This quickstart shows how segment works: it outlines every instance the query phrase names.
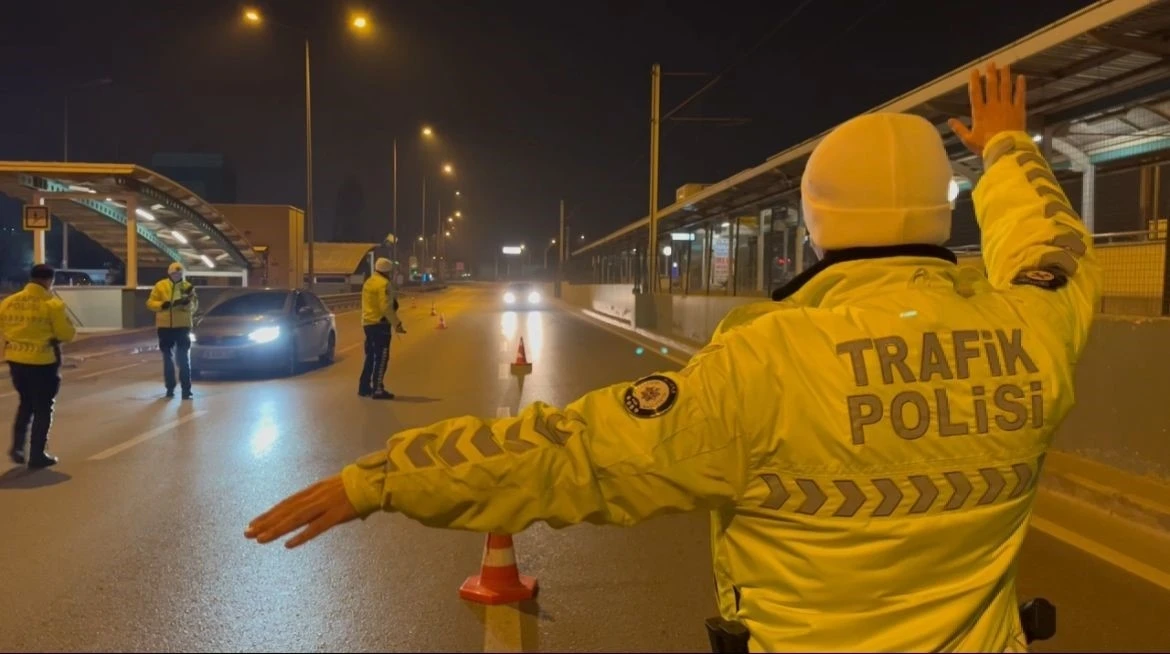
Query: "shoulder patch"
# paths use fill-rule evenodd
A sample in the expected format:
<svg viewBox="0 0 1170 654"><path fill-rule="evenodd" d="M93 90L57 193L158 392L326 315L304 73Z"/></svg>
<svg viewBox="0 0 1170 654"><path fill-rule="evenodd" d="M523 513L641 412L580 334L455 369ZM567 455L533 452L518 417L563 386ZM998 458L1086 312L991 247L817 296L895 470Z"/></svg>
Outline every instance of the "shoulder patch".
<svg viewBox="0 0 1170 654"><path fill-rule="evenodd" d="M678 397L678 387L675 381L663 375L651 375L635 382L626 391L624 397L624 404L627 411L636 417L643 418L653 418L663 415L673 407Z"/></svg>
<svg viewBox="0 0 1170 654"><path fill-rule="evenodd" d="M1068 284L1068 276L1061 271L1048 268L1034 268L1020 271L1012 281L1012 285L1030 285L1049 290L1057 290Z"/></svg>

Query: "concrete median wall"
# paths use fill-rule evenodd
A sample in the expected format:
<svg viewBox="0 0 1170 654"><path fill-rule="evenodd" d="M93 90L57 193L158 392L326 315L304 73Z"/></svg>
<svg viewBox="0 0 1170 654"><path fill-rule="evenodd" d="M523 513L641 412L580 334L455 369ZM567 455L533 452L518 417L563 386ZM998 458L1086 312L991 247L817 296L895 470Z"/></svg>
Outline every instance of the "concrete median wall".
<svg viewBox="0 0 1170 654"><path fill-rule="evenodd" d="M1170 318L1129 318L1099 315L1095 321L1090 341L1076 372L1077 403L1056 437L1055 448L1129 472L1170 480L1170 413L1164 408L1170 400ZM642 299L653 303L655 325L635 324L635 298L629 285L563 285L562 300L578 307L586 308L672 338L701 343L707 341L724 315L735 306L765 300L758 297L725 297L660 295Z"/></svg>

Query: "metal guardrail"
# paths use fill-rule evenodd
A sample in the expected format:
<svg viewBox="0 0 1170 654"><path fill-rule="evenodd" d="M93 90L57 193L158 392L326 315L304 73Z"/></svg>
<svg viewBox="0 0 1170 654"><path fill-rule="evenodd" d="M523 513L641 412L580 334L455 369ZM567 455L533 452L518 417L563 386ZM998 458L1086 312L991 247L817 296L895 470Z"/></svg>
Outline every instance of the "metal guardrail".
<svg viewBox="0 0 1170 654"><path fill-rule="evenodd" d="M351 309L361 306L361 292L348 293L324 295L318 296L328 309L332 311Z"/></svg>

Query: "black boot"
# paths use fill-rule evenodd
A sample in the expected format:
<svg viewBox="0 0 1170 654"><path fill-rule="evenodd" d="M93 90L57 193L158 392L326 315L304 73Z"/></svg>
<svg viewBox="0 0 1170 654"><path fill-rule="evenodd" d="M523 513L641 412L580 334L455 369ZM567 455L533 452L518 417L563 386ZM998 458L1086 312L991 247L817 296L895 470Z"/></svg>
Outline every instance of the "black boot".
<svg viewBox="0 0 1170 654"><path fill-rule="evenodd" d="M51 410L35 414L32 425L31 436L31 447L27 465L31 468L46 468L54 465L58 462L57 458L49 454L45 450L52 421Z"/></svg>
<svg viewBox="0 0 1170 654"><path fill-rule="evenodd" d="M395 398L394 394L384 389L379 389L381 390L374 391L372 395L371 394L372 399L383 400L391 400Z"/></svg>
<svg viewBox="0 0 1170 654"><path fill-rule="evenodd" d="M9 457L12 462L18 464L23 464L26 462L24 451L30 424L32 417L32 411L22 404L18 408L14 422L13 431L12 447L9 451Z"/></svg>

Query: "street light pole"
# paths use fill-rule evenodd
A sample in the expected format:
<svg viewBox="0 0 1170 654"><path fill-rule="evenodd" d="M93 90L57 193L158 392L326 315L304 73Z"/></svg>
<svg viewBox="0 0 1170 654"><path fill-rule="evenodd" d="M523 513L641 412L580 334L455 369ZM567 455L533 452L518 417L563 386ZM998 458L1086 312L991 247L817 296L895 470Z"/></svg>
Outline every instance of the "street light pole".
<svg viewBox="0 0 1170 654"><path fill-rule="evenodd" d="M392 194L392 232L394 235L394 241L392 244L392 258L397 262L398 258L397 251L397 246L399 238L397 223L397 174L398 170L397 157L397 139L395 138L393 142L393 178L392 185L393 189Z"/></svg>
<svg viewBox="0 0 1170 654"><path fill-rule="evenodd" d="M311 93L310 70L310 48L308 36L304 40L305 50L305 66L306 156L306 214L308 249L308 287L311 292L315 287L314 250L315 230L315 224L313 207L312 144Z"/></svg>
<svg viewBox="0 0 1170 654"><path fill-rule="evenodd" d="M647 269L649 273L648 284L643 287L642 292L654 294L657 290L657 269L658 213L659 191L659 154L661 66L655 63L652 68L650 160L649 203L649 248L647 252Z"/></svg>

